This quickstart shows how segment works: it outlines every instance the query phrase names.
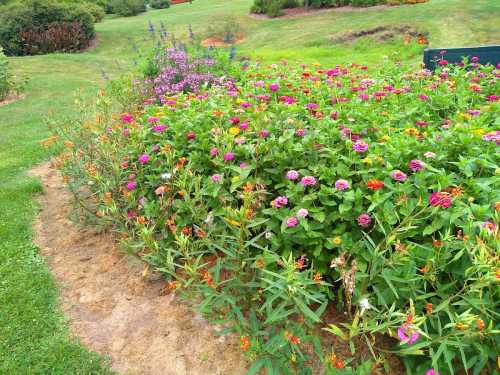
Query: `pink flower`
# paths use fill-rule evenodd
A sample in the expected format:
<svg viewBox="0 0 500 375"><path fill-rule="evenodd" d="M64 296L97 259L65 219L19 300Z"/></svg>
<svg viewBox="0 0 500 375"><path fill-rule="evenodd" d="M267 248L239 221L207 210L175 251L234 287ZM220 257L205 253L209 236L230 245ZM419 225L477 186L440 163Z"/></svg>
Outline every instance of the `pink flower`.
<svg viewBox="0 0 500 375"><path fill-rule="evenodd" d="M309 103L305 105L308 110L314 111L318 109L319 107L319 105L315 103Z"/></svg>
<svg viewBox="0 0 500 375"><path fill-rule="evenodd" d="M368 143L364 142L365 141L358 140L353 144L352 148L355 152L360 153L366 152L368 149L369 148Z"/></svg>
<svg viewBox="0 0 500 375"><path fill-rule="evenodd" d="M301 179L300 184L304 186L311 186L316 185L317 181L316 181L315 177L311 176L306 176Z"/></svg>
<svg viewBox="0 0 500 375"><path fill-rule="evenodd" d="M350 186L348 181L343 179L340 179L336 181L335 184L336 189L341 190L345 190L349 188Z"/></svg>
<svg viewBox="0 0 500 375"><path fill-rule="evenodd" d="M148 123L155 123L160 121L161 120L157 117L149 117L147 120Z"/></svg>
<svg viewBox="0 0 500 375"><path fill-rule="evenodd" d="M496 95L490 95L486 97L487 100L491 102L494 102L499 100L499 97Z"/></svg>
<svg viewBox="0 0 500 375"><path fill-rule="evenodd" d="M339 118L339 113L335 111L330 114L330 118L334 120L337 120L338 116Z"/></svg>
<svg viewBox="0 0 500 375"><path fill-rule="evenodd" d="M245 169L248 165L247 163L243 162L241 162L239 166L241 169Z"/></svg>
<svg viewBox="0 0 500 375"><path fill-rule="evenodd" d="M397 181L402 182L403 182L407 179L407 175L403 172L399 170L395 170L390 173L391 178L392 178Z"/></svg>
<svg viewBox="0 0 500 375"><path fill-rule="evenodd" d="M421 126L419 127L427 126L428 124L428 122L427 121L419 120L417 121L416 122L416 126Z"/></svg>
<svg viewBox="0 0 500 375"><path fill-rule="evenodd" d="M121 118L124 123L132 123L134 120L133 116L131 114L127 113L123 114L122 114Z"/></svg>
<svg viewBox="0 0 500 375"><path fill-rule="evenodd" d="M267 138L269 136L270 132L268 130L264 129L259 132L259 137L263 138Z"/></svg>
<svg viewBox="0 0 500 375"><path fill-rule="evenodd" d="M189 141L191 141L196 139L196 134L193 132L191 131L187 133L187 136L186 136Z"/></svg>
<svg viewBox="0 0 500 375"><path fill-rule="evenodd" d="M269 85L269 89L270 91L275 92L279 90L280 86L278 83L273 83Z"/></svg>
<svg viewBox="0 0 500 375"><path fill-rule="evenodd" d="M137 185L135 181L129 181L126 185L127 190L131 191L136 189Z"/></svg>
<svg viewBox="0 0 500 375"><path fill-rule="evenodd" d="M144 165L145 164L149 162L150 160L150 156L147 154L144 154L140 155L138 159L140 163Z"/></svg>
<svg viewBox="0 0 500 375"><path fill-rule="evenodd" d="M289 170L286 175L287 179L292 181L298 179L299 175L299 173L295 170Z"/></svg>
<svg viewBox="0 0 500 375"><path fill-rule="evenodd" d="M295 135L299 136L300 137L305 136L307 134L307 130L305 129L300 128L295 131Z"/></svg>
<svg viewBox="0 0 500 375"><path fill-rule="evenodd" d="M124 130L123 128L122 134L124 137L128 137L130 134L130 129L126 128Z"/></svg>
<svg viewBox="0 0 500 375"><path fill-rule="evenodd" d="M287 205L288 203L288 198L285 196L279 196L272 202L272 206L275 208L280 208Z"/></svg>
<svg viewBox="0 0 500 375"><path fill-rule="evenodd" d="M372 220L369 214L365 213L359 215L357 219L358 224L363 227L367 227L371 224Z"/></svg>
<svg viewBox="0 0 500 375"><path fill-rule="evenodd" d="M437 371L433 369L429 369L425 374L426 375L440 375Z"/></svg>
<svg viewBox="0 0 500 375"><path fill-rule="evenodd" d="M425 152L424 155L426 158L435 158L436 156L436 154L430 151L427 152Z"/></svg>
<svg viewBox="0 0 500 375"><path fill-rule="evenodd" d="M222 176L219 174L215 174L211 176L211 180L216 183L219 183L221 180Z"/></svg>
<svg viewBox="0 0 500 375"><path fill-rule="evenodd" d="M442 191L439 192L434 192L430 195L429 200L429 204L432 206L436 207L449 208L452 204L452 197L449 193Z"/></svg>
<svg viewBox="0 0 500 375"><path fill-rule="evenodd" d="M413 172L417 172L422 170L425 166L425 163L417 159L414 159L409 162L409 167Z"/></svg>
<svg viewBox="0 0 500 375"><path fill-rule="evenodd" d="M404 323L397 331L399 339L403 343L411 345L415 343L418 339L420 335L421 334L417 331L412 330L408 323Z"/></svg>
<svg viewBox="0 0 500 375"><path fill-rule="evenodd" d="M157 124L159 125L154 125L152 129L153 129L153 132L157 133L161 133L165 131L167 127L166 125L162 124Z"/></svg>
<svg viewBox="0 0 500 375"><path fill-rule="evenodd" d="M240 123L240 118L238 117L231 117L230 120L231 124L236 125Z"/></svg>
<svg viewBox="0 0 500 375"><path fill-rule="evenodd" d="M247 130L249 125L250 124L246 121L244 122L242 122L239 126L240 129L243 130Z"/></svg>
<svg viewBox="0 0 500 375"><path fill-rule="evenodd" d="M218 148L214 147L210 149L210 156L212 157L216 157L219 153L219 152Z"/></svg>
<svg viewBox="0 0 500 375"><path fill-rule="evenodd" d="M289 217L286 221L288 227L290 228L294 227L298 224L298 220L297 218L292 216L293 217Z"/></svg>
<svg viewBox="0 0 500 375"><path fill-rule="evenodd" d="M297 216L302 218L306 218L309 214L308 210L303 208L301 209L299 209L298 213L297 211Z"/></svg>
<svg viewBox="0 0 500 375"><path fill-rule="evenodd" d="M235 155L233 152L227 152L223 157L224 161L232 161L234 159Z"/></svg>

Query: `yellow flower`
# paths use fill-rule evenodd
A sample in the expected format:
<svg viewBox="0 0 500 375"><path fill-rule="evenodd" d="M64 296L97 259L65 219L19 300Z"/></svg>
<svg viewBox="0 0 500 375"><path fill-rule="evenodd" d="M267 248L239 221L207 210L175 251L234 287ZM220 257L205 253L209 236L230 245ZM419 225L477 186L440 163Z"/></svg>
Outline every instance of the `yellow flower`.
<svg viewBox="0 0 500 375"><path fill-rule="evenodd" d="M342 243L342 238L339 236L337 236L332 239L333 244L338 246L339 245Z"/></svg>
<svg viewBox="0 0 500 375"><path fill-rule="evenodd" d="M383 165L385 163L384 159L380 156L376 155L378 156L375 156L375 160L379 163Z"/></svg>
<svg viewBox="0 0 500 375"><path fill-rule="evenodd" d="M373 162L371 158L369 157L365 157L367 158L362 159L362 162L368 165L372 165Z"/></svg>
<svg viewBox="0 0 500 375"><path fill-rule="evenodd" d="M231 127L229 130L229 133L234 136L238 135L240 132L239 128L235 127Z"/></svg>
<svg viewBox="0 0 500 375"><path fill-rule="evenodd" d="M235 176L231 178L231 181L234 183L238 182L240 179L240 177L239 176Z"/></svg>
<svg viewBox="0 0 500 375"><path fill-rule="evenodd" d="M380 139L379 141L382 142L386 142L390 140L391 139L389 135L383 135Z"/></svg>
<svg viewBox="0 0 500 375"><path fill-rule="evenodd" d="M477 128L479 129L475 129L471 132L473 132L473 134L480 136L484 134L485 132L485 130L481 128Z"/></svg>
<svg viewBox="0 0 500 375"><path fill-rule="evenodd" d="M405 129L405 134L415 136L420 134L419 130L415 128L412 127L412 128Z"/></svg>
<svg viewBox="0 0 500 375"><path fill-rule="evenodd" d="M155 113L155 116L160 117L160 116L164 116L165 114L165 112L161 111L159 111Z"/></svg>

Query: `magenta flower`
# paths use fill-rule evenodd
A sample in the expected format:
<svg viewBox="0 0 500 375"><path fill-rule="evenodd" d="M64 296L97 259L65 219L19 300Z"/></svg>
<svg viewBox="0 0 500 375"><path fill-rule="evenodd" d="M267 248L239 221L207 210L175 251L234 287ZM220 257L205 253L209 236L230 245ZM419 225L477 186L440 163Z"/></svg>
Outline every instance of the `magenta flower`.
<svg viewBox="0 0 500 375"><path fill-rule="evenodd" d="M242 122L239 126L240 129L243 130L247 130L249 125L250 124L246 121L244 122Z"/></svg>
<svg viewBox="0 0 500 375"><path fill-rule="evenodd" d="M288 227L290 228L294 227L298 224L298 220L297 218L292 216L293 217L289 217L286 221Z"/></svg>
<svg viewBox="0 0 500 375"><path fill-rule="evenodd" d="M499 96L495 95L490 95L486 97L487 101L494 102L499 100L500 98Z"/></svg>
<svg viewBox="0 0 500 375"><path fill-rule="evenodd" d="M367 227L371 224L372 220L369 214L365 213L359 215L357 219L358 224L363 227Z"/></svg>
<svg viewBox="0 0 500 375"><path fill-rule="evenodd" d="M240 118L238 117L231 117L230 120L231 124L236 125L240 123Z"/></svg>
<svg viewBox="0 0 500 375"><path fill-rule="evenodd" d="M314 111L318 109L319 107L319 105L315 103L309 103L305 105L308 110Z"/></svg>
<svg viewBox="0 0 500 375"><path fill-rule="evenodd" d="M186 136L189 141L195 140L196 138L196 134L194 132L190 131L191 132L188 132Z"/></svg>
<svg viewBox="0 0 500 375"><path fill-rule="evenodd" d="M287 179L292 181L298 179L299 175L299 173L295 170L289 170L286 175Z"/></svg>
<svg viewBox="0 0 500 375"><path fill-rule="evenodd" d="M140 163L144 165L145 164L149 162L150 160L150 156L147 154L144 154L140 155L138 159Z"/></svg>
<svg viewBox="0 0 500 375"><path fill-rule="evenodd" d="M165 131L167 127L166 125L162 124L157 124L159 125L154 125L152 129L153 129L153 132L157 133L161 133Z"/></svg>
<svg viewBox="0 0 500 375"><path fill-rule="evenodd" d="M433 369L430 369L426 371L425 375L440 375L437 371Z"/></svg>
<svg viewBox="0 0 500 375"><path fill-rule="evenodd" d="M211 180L215 183L219 183L221 181L222 177L220 174L215 174L211 176Z"/></svg>
<svg viewBox="0 0 500 375"><path fill-rule="evenodd" d="M121 118L124 123L132 123L134 120L133 116L131 114L127 113L123 114L122 114Z"/></svg>
<svg viewBox="0 0 500 375"><path fill-rule="evenodd" d="M307 130L305 129L300 128L295 131L295 135L300 136L298 137L302 137L306 135L307 134Z"/></svg>
<svg viewBox="0 0 500 375"><path fill-rule="evenodd" d="M155 123L160 121L160 118L156 117L149 117L147 120L148 123Z"/></svg>
<svg viewBox="0 0 500 375"><path fill-rule="evenodd" d="M127 190L131 191L136 189L137 185L138 184L134 181L129 181L126 185Z"/></svg>
<svg viewBox="0 0 500 375"><path fill-rule="evenodd" d="M269 136L270 132L268 130L264 129L265 130L261 130L259 133L259 137L263 138L267 138Z"/></svg>
<svg viewBox="0 0 500 375"><path fill-rule="evenodd" d="M309 214L308 210L303 208L301 209L299 209L298 213L297 211L297 216L302 218L306 218Z"/></svg>
<svg viewBox="0 0 500 375"><path fill-rule="evenodd" d="M397 331L399 340L403 343L411 345L415 343L418 339L420 335L421 334L417 331L412 330L408 323L404 323Z"/></svg>
<svg viewBox="0 0 500 375"><path fill-rule="evenodd" d="M390 173L391 178L392 178L397 181L402 182L403 182L407 179L407 175L403 172L399 170L395 170Z"/></svg>
<svg viewBox="0 0 500 375"><path fill-rule="evenodd" d="M355 142L352 147L353 150L358 153L362 153L367 151L369 147L368 143L367 143L363 141L359 140Z"/></svg>
<svg viewBox="0 0 500 375"><path fill-rule="evenodd" d="M316 181L315 177L311 176L306 176L301 179L300 184L304 186L311 186L316 185L317 181Z"/></svg>
<svg viewBox="0 0 500 375"><path fill-rule="evenodd" d="M416 126L421 126L419 127L427 126L428 124L428 122L427 121L419 120L417 121L416 122Z"/></svg>
<svg viewBox="0 0 500 375"><path fill-rule="evenodd" d="M130 134L130 129L126 128L124 130L123 128L122 134L124 137L128 137Z"/></svg>
<svg viewBox="0 0 500 375"><path fill-rule="evenodd" d="M409 167L413 172L417 172L422 170L425 166L425 164L423 161L416 159L414 159L409 162Z"/></svg>
<svg viewBox="0 0 500 375"><path fill-rule="evenodd" d="M212 157L216 157L219 153L219 152L218 148L214 147L210 149L210 156Z"/></svg>
<svg viewBox="0 0 500 375"><path fill-rule="evenodd" d="M451 194L443 191L439 191L441 192L434 192L430 195L429 200L429 204L432 206L436 207L449 208L452 204L452 198Z"/></svg>
<svg viewBox="0 0 500 375"><path fill-rule="evenodd" d="M227 152L223 157L224 161L230 161L234 160L235 156L236 155L232 152Z"/></svg>
<svg viewBox="0 0 500 375"><path fill-rule="evenodd" d="M241 162L239 166L241 169L245 169L248 165L247 163L243 162Z"/></svg>
<svg viewBox="0 0 500 375"><path fill-rule="evenodd" d="M342 191L348 189L350 186L348 181L343 179L340 179L335 182L335 188Z"/></svg>
<svg viewBox="0 0 500 375"><path fill-rule="evenodd" d="M273 83L269 85L269 89L270 91L275 92L279 90L280 86L278 83Z"/></svg>
<svg viewBox="0 0 500 375"><path fill-rule="evenodd" d="M288 198L285 196L279 196L272 202L272 206L275 208L280 208L287 205L288 203Z"/></svg>
<svg viewBox="0 0 500 375"><path fill-rule="evenodd" d="M335 111L330 114L330 118L334 120L337 120L338 116L339 118L339 113Z"/></svg>

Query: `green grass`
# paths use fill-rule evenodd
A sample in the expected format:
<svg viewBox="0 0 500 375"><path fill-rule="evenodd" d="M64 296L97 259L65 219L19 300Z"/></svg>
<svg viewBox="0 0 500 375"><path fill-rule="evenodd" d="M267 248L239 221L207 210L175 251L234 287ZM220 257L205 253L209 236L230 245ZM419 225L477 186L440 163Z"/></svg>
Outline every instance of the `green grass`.
<svg viewBox="0 0 500 375"><path fill-rule="evenodd" d="M213 24L230 15L235 17L246 27L247 39L238 47L240 53L269 62L284 59L332 64L349 62L378 63L384 55L396 54L403 60L413 63L420 61L422 48L417 46L404 46L400 39L386 43L375 43L367 38L351 44L333 45L331 37L340 33L383 25L411 24L419 30L429 32L432 47L446 47L499 43L495 33L500 22L500 2L493 0L433 0L423 4L357 12L330 12L292 19L257 20L247 14L252 0L196 0L192 5L184 4L130 18L109 18L97 26L99 38L96 47L80 54L56 54L44 56L14 58L10 60L16 72L27 75L30 79L25 99L0 108L0 374L88 374L109 372L103 360L89 352L69 337L66 325L59 310L56 285L32 241L31 223L37 208L33 199L33 194L41 191L40 183L26 175L26 170L48 157L38 143L49 135L43 119L51 112L60 117L75 116L74 92L78 90L91 97L102 83L101 68L113 77L129 69L135 56L129 38L142 45L150 43L147 30L148 19L157 24L160 20L179 38L186 38L189 23L197 33L204 32L209 24Z"/></svg>

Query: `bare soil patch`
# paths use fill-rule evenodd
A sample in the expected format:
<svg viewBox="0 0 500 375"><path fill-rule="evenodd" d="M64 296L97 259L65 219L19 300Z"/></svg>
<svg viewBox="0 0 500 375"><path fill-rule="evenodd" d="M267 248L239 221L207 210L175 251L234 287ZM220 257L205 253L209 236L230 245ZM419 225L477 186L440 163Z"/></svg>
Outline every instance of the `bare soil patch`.
<svg viewBox="0 0 500 375"><path fill-rule="evenodd" d="M46 163L32 170L31 175L39 177L43 182L44 192L40 199L41 211L35 224L36 242L61 288L61 299L63 310L69 321L72 333L85 345L98 353L109 357L112 369L122 374L133 375L234 375L245 374L247 365L234 338L216 335L216 327L210 324L184 304L173 294L165 294L165 281L160 277L143 277L144 264L135 258L127 257L116 248L111 234L98 233L89 228L80 228L68 219L71 199L58 173Z"/></svg>
<svg viewBox="0 0 500 375"><path fill-rule="evenodd" d="M21 100L25 98L27 96L23 94L24 95L9 94L5 99L1 100L0 101L0 106L2 106L10 104L19 100Z"/></svg>
<svg viewBox="0 0 500 375"><path fill-rule="evenodd" d="M244 37L240 37L235 40L235 41L230 43L226 42L222 39L218 38L208 38L202 41L201 45L205 47L229 47L233 45L242 43L245 39Z"/></svg>
<svg viewBox="0 0 500 375"><path fill-rule="evenodd" d="M354 31L335 35L331 39L332 42L337 43L343 43L352 42L360 38L367 37L371 37L380 42L387 41L398 37L403 38L408 36L411 37L418 38L422 37L427 38L427 32L423 32L418 30L412 26L408 25L400 25L398 26L378 26L373 28Z"/></svg>

